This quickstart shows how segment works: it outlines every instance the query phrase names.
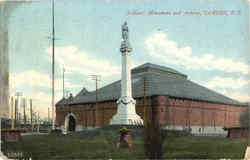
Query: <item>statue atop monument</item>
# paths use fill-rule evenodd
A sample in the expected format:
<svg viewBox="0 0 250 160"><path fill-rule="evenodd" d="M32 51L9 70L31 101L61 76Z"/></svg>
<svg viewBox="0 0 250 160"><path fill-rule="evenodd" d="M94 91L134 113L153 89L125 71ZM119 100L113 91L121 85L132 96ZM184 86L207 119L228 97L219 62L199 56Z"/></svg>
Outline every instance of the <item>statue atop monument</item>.
<svg viewBox="0 0 250 160"><path fill-rule="evenodd" d="M124 41L128 40L128 28L126 20L125 22L122 26L122 37Z"/></svg>
<svg viewBox="0 0 250 160"><path fill-rule="evenodd" d="M129 40L129 36L127 23L126 20L122 26L122 37L123 41L121 42L121 46L120 51L125 54L127 54L132 51L132 47L130 45Z"/></svg>

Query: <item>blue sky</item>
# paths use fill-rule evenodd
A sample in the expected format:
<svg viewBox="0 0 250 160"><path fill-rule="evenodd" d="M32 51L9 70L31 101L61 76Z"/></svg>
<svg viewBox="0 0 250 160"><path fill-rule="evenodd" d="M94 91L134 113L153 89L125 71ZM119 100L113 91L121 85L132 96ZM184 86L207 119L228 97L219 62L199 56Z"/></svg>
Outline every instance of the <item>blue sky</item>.
<svg viewBox="0 0 250 160"><path fill-rule="evenodd" d="M121 26L126 19L129 27L130 41L133 48L132 57L132 67L149 62L170 67L188 75L189 79L232 98L242 101L249 101L249 95L248 91L250 87L249 72L249 39L248 35L249 9L249 2L245 0L177 0L173 1L167 0L78 0L70 1L64 0L55 0L56 54L55 72L56 82L56 101L62 97L62 65L66 67L65 80L65 88L75 95L83 86L92 91L95 86L89 75L98 73L103 77L100 86L108 84L113 81L120 79L120 71L121 55L119 51L121 40ZM50 79L51 75L51 42L48 38L51 34L52 19L51 14L51 1L45 0L31 3L23 4L13 12L9 20L9 41L11 92L21 91L27 96L33 98L39 110L45 114L50 105L51 85ZM171 15L149 15L149 11L158 12L171 12ZM205 15L214 11L221 12L227 11L228 15ZM201 15L188 15L184 12L201 12ZM131 12L144 12L138 15L127 13ZM173 15L174 12L181 12L181 15Z"/></svg>

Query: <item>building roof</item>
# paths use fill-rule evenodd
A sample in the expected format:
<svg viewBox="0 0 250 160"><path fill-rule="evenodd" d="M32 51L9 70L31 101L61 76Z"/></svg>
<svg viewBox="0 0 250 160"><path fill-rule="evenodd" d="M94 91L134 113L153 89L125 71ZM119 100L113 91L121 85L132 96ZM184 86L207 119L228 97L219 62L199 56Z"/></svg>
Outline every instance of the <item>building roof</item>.
<svg viewBox="0 0 250 160"><path fill-rule="evenodd" d="M208 102L224 104L243 105L243 103L241 103L236 100L234 100L216 92L200 85L187 79L187 76L175 70L170 68L149 63L147 63L132 69L132 94L133 98L138 98L144 96L144 82L145 80L146 96L161 95L167 95L171 97L189 99ZM105 101L116 100L120 98L121 92L121 80L112 83L103 87L98 90L98 102ZM95 103L96 101L96 95L95 91L91 92L87 92L85 95L80 94L81 92L74 97L70 104L74 104ZM62 104L65 102L60 100L57 104Z"/></svg>
<svg viewBox="0 0 250 160"><path fill-rule="evenodd" d="M56 104L56 105L59 104L66 104L66 100L68 99L65 98L63 98L59 100Z"/></svg>
<svg viewBox="0 0 250 160"><path fill-rule="evenodd" d="M158 65L150 63L146 63L137 67L132 70L132 74L135 73L143 72L148 71L153 71L167 73L174 75L177 75L187 78L187 75L184 74L179 72L179 71L173 69L168 67Z"/></svg>
<svg viewBox="0 0 250 160"><path fill-rule="evenodd" d="M85 88L84 88L76 95L79 96L83 96L89 93L87 89Z"/></svg>

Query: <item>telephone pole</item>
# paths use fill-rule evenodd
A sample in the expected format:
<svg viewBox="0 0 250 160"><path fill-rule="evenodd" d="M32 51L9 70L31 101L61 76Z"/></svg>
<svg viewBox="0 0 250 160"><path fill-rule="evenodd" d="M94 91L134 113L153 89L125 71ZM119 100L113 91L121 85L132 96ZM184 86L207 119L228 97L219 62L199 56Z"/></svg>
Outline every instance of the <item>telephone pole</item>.
<svg viewBox="0 0 250 160"><path fill-rule="evenodd" d="M24 98L22 99L23 103L22 101L23 105L23 117L24 125L24 129L26 126L26 98Z"/></svg>
<svg viewBox="0 0 250 160"><path fill-rule="evenodd" d="M36 125L37 123L37 132L41 131L40 130L40 121L39 112L37 112Z"/></svg>
<svg viewBox="0 0 250 160"><path fill-rule="evenodd" d="M14 114L14 105L15 101L14 96L11 96L11 128L14 129L15 128L14 125L15 124L14 119L13 112Z"/></svg>
<svg viewBox="0 0 250 160"><path fill-rule="evenodd" d="M22 92L16 92L15 96L18 98L15 100L15 121L14 125L15 129L17 126L17 122L19 115L19 111L18 107L20 102L19 101L19 97L22 96Z"/></svg>
<svg viewBox="0 0 250 160"><path fill-rule="evenodd" d="M55 48L55 33L54 18L54 0L52 0L52 130L56 129L55 128L55 117L54 113L55 115L54 106L54 79L55 65L54 58L55 60L54 50L55 52L54 46Z"/></svg>
<svg viewBox="0 0 250 160"><path fill-rule="evenodd" d="M33 133L33 117L32 104L32 99L30 99L30 119L31 129Z"/></svg>
<svg viewBox="0 0 250 160"><path fill-rule="evenodd" d="M64 77L65 69L63 65L63 98L65 98L65 94L64 89L65 89L64 82Z"/></svg>
<svg viewBox="0 0 250 160"><path fill-rule="evenodd" d="M144 96L143 100L144 114L144 124L145 126L148 125L148 116L147 118L148 114L148 110L146 102L146 90L147 92L146 87L147 85L146 80L146 76L144 79Z"/></svg>
<svg viewBox="0 0 250 160"><path fill-rule="evenodd" d="M15 98L15 102L14 111L14 128L16 128L17 124L17 111L18 103L18 99Z"/></svg>
<svg viewBox="0 0 250 160"><path fill-rule="evenodd" d="M50 123L50 108L48 106L48 123Z"/></svg>
<svg viewBox="0 0 250 160"><path fill-rule="evenodd" d="M96 105L95 109L96 107L95 111L93 106L93 126L96 126L97 125L98 111L98 81L101 81L100 78L101 80L101 76L99 75L91 75L93 81L94 79L96 86ZM104 127L104 111L102 106L102 124Z"/></svg>

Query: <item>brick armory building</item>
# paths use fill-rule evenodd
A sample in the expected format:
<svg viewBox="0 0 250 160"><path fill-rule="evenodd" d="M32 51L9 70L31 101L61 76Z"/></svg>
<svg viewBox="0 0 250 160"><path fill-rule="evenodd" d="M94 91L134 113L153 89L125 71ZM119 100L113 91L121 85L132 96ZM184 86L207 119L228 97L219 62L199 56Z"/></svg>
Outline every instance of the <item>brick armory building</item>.
<svg viewBox="0 0 250 160"><path fill-rule="evenodd" d="M240 115L248 106L202 86L189 80L187 76L173 69L149 63L147 63L132 69L132 95L136 102L136 112L144 119L152 119L152 115L158 123L162 124L165 128L179 130L188 130L195 134L209 133L214 134L226 134L226 130L222 130L224 126L238 126ZM86 128L108 126L112 116L116 113L117 107L116 101L119 99L121 92L120 80L103 87L98 90L98 103L96 106L96 91L89 92L84 88L74 97L71 96L67 99L61 99L56 105L56 123L62 128L66 128L69 130L82 130Z"/></svg>

